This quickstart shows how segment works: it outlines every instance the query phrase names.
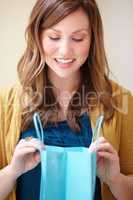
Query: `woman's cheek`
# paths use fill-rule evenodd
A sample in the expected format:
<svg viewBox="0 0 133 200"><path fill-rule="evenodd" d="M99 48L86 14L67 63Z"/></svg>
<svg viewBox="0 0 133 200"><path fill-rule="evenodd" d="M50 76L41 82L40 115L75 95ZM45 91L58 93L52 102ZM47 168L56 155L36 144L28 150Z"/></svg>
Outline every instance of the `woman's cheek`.
<svg viewBox="0 0 133 200"><path fill-rule="evenodd" d="M80 62L83 64L86 60L88 58L89 52L89 48L90 48L89 44L81 44L83 45L79 47L81 48L77 48L76 57L79 61Z"/></svg>
<svg viewBox="0 0 133 200"><path fill-rule="evenodd" d="M77 60L82 64L85 62L88 57L89 53L88 51L83 51L82 54L80 52L77 56Z"/></svg>
<svg viewBox="0 0 133 200"><path fill-rule="evenodd" d="M46 56L47 55L51 55L56 52L57 47L58 46L54 44L49 41L45 42L44 40L43 42L43 50Z"/></svg>

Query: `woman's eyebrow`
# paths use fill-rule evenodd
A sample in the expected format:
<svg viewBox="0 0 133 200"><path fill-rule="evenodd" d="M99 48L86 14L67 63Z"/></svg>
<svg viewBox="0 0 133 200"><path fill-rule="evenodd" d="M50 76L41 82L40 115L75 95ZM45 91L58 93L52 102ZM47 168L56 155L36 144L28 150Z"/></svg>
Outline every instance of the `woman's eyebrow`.
<svg viewBox="0 0 133 200"><path fill-rule="evenodd" d="M72 34L84 31L88 32L89 30L86 28L82 28L77 30L73 32L72 33ZM50 30L54 30L53 31L61 33L61 31L53 28L50 28Z"/></svg>

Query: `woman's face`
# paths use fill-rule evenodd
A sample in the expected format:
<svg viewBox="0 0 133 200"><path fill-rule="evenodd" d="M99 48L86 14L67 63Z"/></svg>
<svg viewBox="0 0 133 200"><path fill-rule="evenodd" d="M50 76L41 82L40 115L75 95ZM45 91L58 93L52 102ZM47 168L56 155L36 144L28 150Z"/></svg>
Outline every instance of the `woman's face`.
<svg viewBox="0 0 133 200"><path fill-rule="evenodd" d="M66 78L69 76L73 75L78 72L80 68L86 60L88 56L89 52L90 44L91 37L90 39L90 29L88 16L86 14L83 9L82 10L81 8L66 17L56 25L44 30L42 33L41 38L45 61L48 66L50 71L58 76L64 78L62 77Z"/></svg>

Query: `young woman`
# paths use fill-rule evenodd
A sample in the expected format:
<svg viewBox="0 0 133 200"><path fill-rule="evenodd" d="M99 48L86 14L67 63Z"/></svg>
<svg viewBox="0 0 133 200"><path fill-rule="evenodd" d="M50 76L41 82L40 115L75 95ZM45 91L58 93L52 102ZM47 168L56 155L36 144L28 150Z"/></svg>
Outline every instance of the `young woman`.
<svg viewBox="0 0 133 200"><path fill-rule="evenodd" d="M45 144L61 146L84 146L89 147L92 136L92 127L94 126L97 118L101 113L105 116L102 131L102 137L99 138L97 149L97 173L98 177L96 185L95 199L110 200L131 200L133 193L133 125L132 121L133 111L133 98L130 93L109 79L109 69L104 49L103 32L101 17L95 0L66 0L38 0L33 8L26 31L27 47L18 65L18 74L20 83L8 90L0 92L0 177L1 182L0 189L0 200L5 199L9 200L22 199L38 200L40 187L40 156L37 149L46 147L36 139L35 131L32 120L34 112L39 112L44 128L44 136ZM84 137L84 131L88 133Z"/></svg>

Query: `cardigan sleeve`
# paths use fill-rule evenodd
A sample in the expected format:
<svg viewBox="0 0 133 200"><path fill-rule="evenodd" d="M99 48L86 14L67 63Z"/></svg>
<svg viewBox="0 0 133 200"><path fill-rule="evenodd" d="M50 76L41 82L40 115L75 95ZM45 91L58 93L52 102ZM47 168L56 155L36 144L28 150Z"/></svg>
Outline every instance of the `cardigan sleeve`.
<svg viewBox="0 0 133 200"><path fill-rule="evenodd" d="M20 113L18 101L19 100L18 95L18 89L16 86L8 89L6 89L0 90L0 169L1 169L7 165L10 161L15 144L19 135L20 125L20 117L19 119ZM6 199L7 200L16 200L16 196L15 191L16 191L15 186L13 190L10 194Z"/></svg>
<svg viewBox="0 0 133 200"><path fill-rule="evenodd" d="M9 111L9 109L11 106L10 101L10 97L9 99L12 89L7 89L7 88L5 89L1 89L0 92L0 169L3 168L6 164L7 166L6 151L6 142L7 130L9 129L10 125L11 118L9 119L8 115ZM8 118L9 120L7 120Z"/></svg>
<svg viewBox="0 0 133 200"><path fill-rule="evenodd" d="M0 169L7 165L10 162L14 149L15 146L20 133L20 112L19 99L19 95L18 95L20 90L19 90L17 85L14 86L6 89L0 90Z"/></svg>
<svg viewBox="0 0 133 200"><path fill-rule="evenodd" d="M4 136L4 108L3 95L3 91L0 91L0 170L2 168L4 163L5 163L5 155L4 157L5 153L5 149Z"/></svg>
<svg viewBox="0 0 133 200"><path fill-rule="evenodd" d="M120 160L121 172L127 175L133 175L133 98L132 94L128 91L122 96L123 107L122 105L123 109L121 111L121 122L120 145L119 152Z"/></svg>
<svg viewBox="0 0 133 200"><path fill-rule="evenodd" d="M133 175L133 97L131 93L127 90L114 82L112 82L113 94L113 96L116 100L116 104L114 104L115 108L115 113L113 118L109 124L110 125L106 124L104 126L104 132L103 130L104 135L117 151L119 155L121 173L125 174L126 175ZM104 182L102 185L102 199L105 200L115 200L115 199L108 187Z"/></svg>

